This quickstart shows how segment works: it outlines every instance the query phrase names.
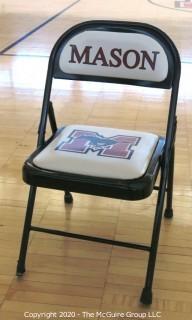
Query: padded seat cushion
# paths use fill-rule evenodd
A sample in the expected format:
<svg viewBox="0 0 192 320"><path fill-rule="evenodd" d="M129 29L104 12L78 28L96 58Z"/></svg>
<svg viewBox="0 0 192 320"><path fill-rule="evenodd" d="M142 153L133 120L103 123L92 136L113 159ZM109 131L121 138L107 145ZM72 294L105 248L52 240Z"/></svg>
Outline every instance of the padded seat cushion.
<svg viewBox="0 0 192 320"><path fill-rule="evenodd" d="M153 134L143 132L91 126L79 125L71 125L62 129L59 133L33 160L34 165L40 168L55 171L106 178L119 179L135 179L144 175L146 171L158 141L159 137Z"/></svg>

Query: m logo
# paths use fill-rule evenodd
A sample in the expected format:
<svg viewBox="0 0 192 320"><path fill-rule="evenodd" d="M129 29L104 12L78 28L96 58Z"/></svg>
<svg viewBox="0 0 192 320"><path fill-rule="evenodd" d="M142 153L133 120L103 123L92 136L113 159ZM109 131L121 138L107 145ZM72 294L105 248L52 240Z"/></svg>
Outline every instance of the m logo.
<svg viewBox="0 0 192 320"><path fill-rule="evenodd" d="M131 159L134 151L131 148L134 146L138 145L141 138L139 137L122 135L118 135L111 137L105 137L100 134L96 132L80 130L75 130L67 137L67 141L63 141L57 146L55 150L70 152L79 153L85 154L89 152L89 151L97 153L98 156L117 158L127 159Z"/></svg>

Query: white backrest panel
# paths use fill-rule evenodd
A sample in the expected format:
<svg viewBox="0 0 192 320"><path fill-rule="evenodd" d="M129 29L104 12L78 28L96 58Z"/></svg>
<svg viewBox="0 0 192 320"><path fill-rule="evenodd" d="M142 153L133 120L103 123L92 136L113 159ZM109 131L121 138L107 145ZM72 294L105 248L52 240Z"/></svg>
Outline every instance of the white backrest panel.
<svg viewBox="0 0 192 320"><path fill-rule="evenodd" d="M59 64L60 69L65 73L71 74L111 77L160 82L167 78L168 70L168 59L164 49L155 39L147 35L139 33L129 33L97 30L86 30L73 36L63 47L60 55Z"/></svg>

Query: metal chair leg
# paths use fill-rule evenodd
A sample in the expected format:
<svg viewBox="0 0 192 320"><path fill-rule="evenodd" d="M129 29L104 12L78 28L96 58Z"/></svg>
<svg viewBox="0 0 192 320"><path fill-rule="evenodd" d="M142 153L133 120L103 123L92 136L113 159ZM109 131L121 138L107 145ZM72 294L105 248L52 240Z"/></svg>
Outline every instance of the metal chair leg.
<svg viewBox="0 0 192 320"><path fill-rule="evenodd" d="M173 217L172 199L173 197L173 188L174 170L174 164L175 150L174 146L173 146L171 154L169 169L168 175L167 188L167 194L166 207L164 213L164 217L169 219Z"/></svg>
<svg viewBox="0 0 192 320"><path fill-rule="evenodd" d="M158 196L158 197L155 216L153 228L152 238L151 243L151 247L149 256L148 265L145 283L145 287L143 289L140 299L141 302L146 305L150 305L152 302L152 286L155 268L158 244L160 232L160 231L163 209L165 195L166 185L166 179L163 179Z"/></svg>
<svg viewBox="0 0 192 320"><path fill-rule="evenodd" d="M28 201L25 220L23 231L23 234L21 244L19 258L17 266L16 275L18 276L22 276L25 271L25 263L27 250L29 238L29 234L31 229L31 224L33 212L34 205L35 201L36 191L36 187L32 186L30 188Z"/></svg>
<svg viewBox="0 0 192 320"><path fill-rule="evenodd" d="M70 204L73 203L73 199L72 195L69 191L65 191L64 197L64 201L66 204Z"/></svg>

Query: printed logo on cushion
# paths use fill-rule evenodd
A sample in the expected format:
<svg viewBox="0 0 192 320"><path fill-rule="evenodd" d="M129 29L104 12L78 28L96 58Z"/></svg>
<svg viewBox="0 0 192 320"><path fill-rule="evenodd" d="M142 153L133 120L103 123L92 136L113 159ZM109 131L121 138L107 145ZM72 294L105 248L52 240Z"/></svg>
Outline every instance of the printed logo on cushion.
<svg viewBox="0 0 192 320"><path fill-rule="evenodd" d="M89 152L89 151L96 152L98 156L110 157L117 158L127 159L131 159L134 152L131 148L134 146L138 145L141 138L139 137L122 135L118 135L111 137L106 137L96 132L80 130L74 130L66 139L68 141L63 141L54 149L56 150L70 152L85 154Z"/></svg>

